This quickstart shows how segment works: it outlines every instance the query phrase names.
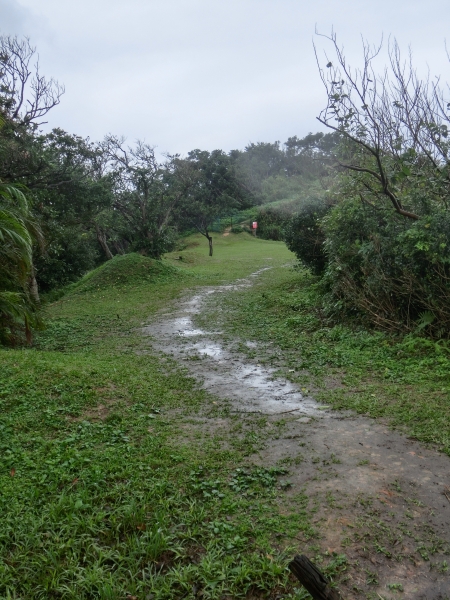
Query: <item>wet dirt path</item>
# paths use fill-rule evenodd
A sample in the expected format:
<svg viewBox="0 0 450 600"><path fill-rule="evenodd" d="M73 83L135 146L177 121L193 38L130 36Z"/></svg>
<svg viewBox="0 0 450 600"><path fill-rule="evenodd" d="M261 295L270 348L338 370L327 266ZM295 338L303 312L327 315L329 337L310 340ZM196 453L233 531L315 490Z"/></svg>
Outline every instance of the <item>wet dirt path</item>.
<svg viewBox="0 0 450 600"><path fill-rule="evenodd" d="M385 424L349 413L333 411L306 395L294 384L276 375L275 370L257 363L235 349L221 331L205 331L196 327L195 317L205 311L212 298L220 305L220 296L251 285L264 269L232 285L203 288L157 318L143 330L155 348L181 361L206 390L226 401L234 413L266 415L269 441L253 459L261 464L288 464L292 487L280 509L285 510L299 492L306 492L315 511L314 521L320 535L319 545L323 551L345 553L349 561L347 582L341 587L346 598L398 598L440 600L450 599L450 503L443 491L450 485L450 458L425 447L390 429ZM276 422L283 419L283 435L270 436ZM312 552L306 539L303 545L300 539L298 552ZM257 349L255 342L240 340L251 348ZM216 426L225 428L229 426L223 419Z"/></svg>

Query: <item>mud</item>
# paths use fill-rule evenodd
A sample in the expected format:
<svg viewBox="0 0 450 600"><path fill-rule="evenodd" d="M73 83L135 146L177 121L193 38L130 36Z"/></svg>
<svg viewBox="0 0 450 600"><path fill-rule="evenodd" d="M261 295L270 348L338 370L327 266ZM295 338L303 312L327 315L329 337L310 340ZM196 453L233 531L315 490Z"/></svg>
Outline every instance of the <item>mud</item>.
<svg viewBox="0 0 450 600"><path fill-rule="evenodd" d="M450 599L450 504L443 491L450 485L450 458L422 445L391 429L385 424L349 413L333 411L317 402L288 380L276 376L275 369L262 365L235 351L233 345L222 331L205 331L195 326L195 317L206 310L211 298L220 306L221 295L251 285L261 270L248 278L231 285L204 288L155 320L142 330L150 338L155 349L170 355L183 363L206 390L225 401L232 411L249 415L254 413L267 415L271 423L282 418L285 422L282 436L271 436L269 423L266 445L252 461L264 464L288 463L292 487L284 499L285 510L291 510L296 494L306 492L315 511L315 525L319 533L322 551L345 553L349 561L347 580L341 587L346 598L388 598L401 597L392 585L402 585L404 598L435 600ZM312 543L305 539L297 551L308 553ZM225 431L229 425L222 419L217 425ZM249 347L257 350L257 343L245 341Z"/></svg>

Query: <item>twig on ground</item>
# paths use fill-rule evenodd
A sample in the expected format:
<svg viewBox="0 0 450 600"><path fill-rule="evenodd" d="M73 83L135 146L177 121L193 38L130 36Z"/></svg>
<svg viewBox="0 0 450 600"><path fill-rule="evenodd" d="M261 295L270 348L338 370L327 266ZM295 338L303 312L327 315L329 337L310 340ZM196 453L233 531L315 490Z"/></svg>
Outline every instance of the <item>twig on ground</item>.
<svg viewBox="0 0 450 600"><path fill-rule="evenodd" d="M289 569L311 595L314 600L341 600L341 596L337 590L330 587L329 583L318 568L304 555L297 555L288 565Z"/></svg>
<svg viewBox="0 0 450 600"><path fill-rule="evenodd" d="M264 414L267 416L272 416L291 413L297 411L302 410L302 408L298 408L296 409L292 409L292 410L274 413L264 413L261 411L230 411L231 413L238 414L259 414L263 415Z"/></svg>

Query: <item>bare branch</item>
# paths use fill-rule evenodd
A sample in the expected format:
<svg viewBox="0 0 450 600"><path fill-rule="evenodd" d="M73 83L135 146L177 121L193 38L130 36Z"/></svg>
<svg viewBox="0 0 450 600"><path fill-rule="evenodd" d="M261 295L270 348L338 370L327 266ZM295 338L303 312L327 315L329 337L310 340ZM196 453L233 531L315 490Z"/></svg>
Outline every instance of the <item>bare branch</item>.
<svg viewBox="0 0 450 600"><path fill-rule="evenodd" d="M413 66L411 49L404 61L395 38L387 43L388 63L379 75L376 70L374 60L379 56L383 46L383 40L377 46L370 46L363 38L362 43L362 66L356 70L347 63L343 47L339 45L334 30L327 36L316 31L317 35L331 44L332 59L325 53L326 66L322 66L316 44L314 49L320 77L327 93L327 104L318 117L319 122L342 135L351 145L343 152L345 157L337 162L341 167L373 179L378 186L372 193L388 198L397 213L408 218L418 219L419 215L402 205L406 179L420 181L430 177L436 184L429 193L434 195L435 201L446 204L446 200L450 193L450 105L440 86L439 77L432 81L429 74L424 80L420 79Z"/></svg>
<svg viewBox="0 0 450 600"><path fill-rule="evenodd" d="M39 122L51 109L59 103L65 88L52 78L48 79L39 72L39 62L35 47L31 46L29 38L20 39L16 36L0 36L0 110L13 120L19 120L27 125L32 124L37 126L43 123ZM32 62L36 54L36 63Z"/></svg>

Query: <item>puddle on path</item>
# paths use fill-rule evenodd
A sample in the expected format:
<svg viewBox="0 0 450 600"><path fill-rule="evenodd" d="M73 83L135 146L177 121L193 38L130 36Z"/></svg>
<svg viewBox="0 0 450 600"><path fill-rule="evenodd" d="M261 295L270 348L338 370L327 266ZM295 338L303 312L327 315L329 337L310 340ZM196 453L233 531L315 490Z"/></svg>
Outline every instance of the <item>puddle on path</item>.
<svg viewBox="0 0 450 600"><path fill-rule="evenodd" d="M377 566L383 599L388 582L397 580L403 584L408 599L444 599L450 588L449 576L430 570L430 562L418 558L416 547L422 543L419 532L430 526L436 536L450 543L450 505L442 491L450 484L450 458L407 438L379 422L352 414L328 410L301 392L297 386L275 374L275 370L252 361L246 356L231 350L220 331L206 331L194 326L195 315L206 309L205 301L212 294L220 294L250 286L262 270L234 284L205 288L201 292L180 302L173 311L158 315L158 319L143 329L155 348L181 361L209 392L230 402L236 412L265 414L274 416L286 414L289 420L284 436L272 440L265 450L261 451L258 458L265 465L297 456L301 446L305 457L301 464L290 467L290 476L296 493L306 489L309 496L325 497L331 493L340 499L342 506L331 510L323 504L319 512L327 521L321 532L330 550L340 552L343 538L352 531L341 524L353 521L367 510L354 502L361 495L374 501L373 509L379 512L380 516L401 532L405 518L414 533L404 539L404 554L416 552L409 565L389 560L383 555L367 553L364 544L353 544L344 551L359 567L355 578L363 577L356 585L364 588L364 572ZM258 344L247 340L247 346L256 349ZM395 492L394 484L403 492ZM412 505L408 497L419 503Z"/></svg>
<svg viewBox="0 0 450 600"><path fill-rule="evenodd" d="M270 266L256 272L246 279L238 280L235 284L203 289L201 293L181 302L172 314L160 315L159 320L144 328L144 333L151 336L155 348L179 359L190 359L189 368L192 374L201 379L203 387L212 393L230 400L234 409L249 412L259 412L267 414L281 413L297 409L299 414L318 415L318 404L310 398L303 395L296 386L287 380L275 376L275 370L270 368L253 363L245 356L228 350L222 341L222 331L203 331L194 325L193 318L203 310L206 299L212 294L218 294L250 286L255 278ZM196 365L195 358L200 359Z"/></svg>

